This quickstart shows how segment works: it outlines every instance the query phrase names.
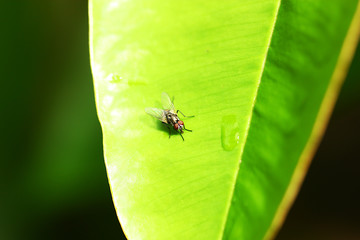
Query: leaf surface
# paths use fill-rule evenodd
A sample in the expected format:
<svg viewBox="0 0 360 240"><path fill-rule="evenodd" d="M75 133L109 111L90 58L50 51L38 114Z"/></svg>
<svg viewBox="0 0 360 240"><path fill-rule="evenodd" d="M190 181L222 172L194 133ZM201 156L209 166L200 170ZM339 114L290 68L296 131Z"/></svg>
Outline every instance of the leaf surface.
<svg viewBox="0 0 360 240"><path fill-rule="evenodd" d="M114 202L120 222L128 239L263 239L271 227L277 211L286 208L282 203L287 189L297 189L298 184L291 184L294 172L302 161L301 157L311 137L322 103L330 84L343 44L356 9L357 1L315 1L224 1L220 2L199 0L178 2L154 0L150 1L92 0L89 5L90 17L90 47L98 114L103 130L105 160ZM146 107L161 108L161 92L167 92L174 100L175 108L196 118L183 118L186 127L194 131L183 133L185 142L175 131L169 140L167 128L156 119L144 113ZM339 86L332 87L336 93Z"/></svg>

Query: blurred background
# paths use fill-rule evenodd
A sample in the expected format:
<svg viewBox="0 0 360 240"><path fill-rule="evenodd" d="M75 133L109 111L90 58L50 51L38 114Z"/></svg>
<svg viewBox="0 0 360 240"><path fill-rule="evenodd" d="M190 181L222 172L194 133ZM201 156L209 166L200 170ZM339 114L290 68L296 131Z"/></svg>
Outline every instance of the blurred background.
<svg viewBox="0 0 360 240"><path fill-rule="evenodd" d="M2 156L0 162L0 239L125 239L114 209L109 188L103 159L101 130L96 113L88 49L88 16L86 0L42 0L24 1L2 1L0 18L1 34L0 43L1 53L1 148ZM359 125L360 111L360 54L358 50L322 143L314 159L299 195L277 239L360 239L360 205L360 182L359 145L360 129Z"/></svg>

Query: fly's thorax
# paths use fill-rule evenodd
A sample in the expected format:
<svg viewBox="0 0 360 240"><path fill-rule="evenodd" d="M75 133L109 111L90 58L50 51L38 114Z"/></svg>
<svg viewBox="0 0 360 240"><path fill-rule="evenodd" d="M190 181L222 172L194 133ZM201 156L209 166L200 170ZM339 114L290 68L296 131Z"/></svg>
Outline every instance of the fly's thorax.
<svg viewBox="0 0 360 240"><path fill-rule="evenodd" d="M168 123L169 124L173 125L172 122L171 114L169 110L164 110L164 114L166 119Z"/></svg>
<svg viewBox="0 0 360 240"><path fill-rule="evenodd" d="M176 113L172 113L172 112L168 110L164 110L166 117L167 122L173 126L179 121L179 118Z"/></svg>

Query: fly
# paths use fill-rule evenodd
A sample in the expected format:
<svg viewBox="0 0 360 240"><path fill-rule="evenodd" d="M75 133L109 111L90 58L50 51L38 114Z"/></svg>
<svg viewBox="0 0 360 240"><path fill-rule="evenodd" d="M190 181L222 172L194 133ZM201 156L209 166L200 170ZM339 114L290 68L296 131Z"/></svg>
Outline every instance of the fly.
<svg viewBox="0 0 360 240"><path fill-rule="evenodd" d="M180 133L180 135L184 142L184 139L182 135L184 129L185 130L191 132L193 131L189 129L186 129L184 123L178 116L178 112L179 112L185 117L195 117L193 116L186 116L179 110L175 110L174 104L173 103L170 99L169 95L167 93L163 92L161 95L161 101L164 109L152 108L145 108L145 112L150 115L156 118L166 125L169 131L169 139L171 135L171 130L169 126L171 125L176 131Z"/></svg>

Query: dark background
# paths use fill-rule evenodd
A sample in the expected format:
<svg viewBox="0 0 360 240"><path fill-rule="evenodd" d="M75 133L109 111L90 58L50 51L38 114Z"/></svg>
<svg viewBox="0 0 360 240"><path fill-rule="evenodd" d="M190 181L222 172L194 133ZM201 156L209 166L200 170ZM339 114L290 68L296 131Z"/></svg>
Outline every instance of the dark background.
<svg viewBox="0 0 360 240"><path fill-rule="evenodd" d="M0 23L1 35L0 41L1 59L1 146L2 158L0 162L0 239L122 239L123 235L111 198L102 154L102 139L100 126L96 114L88 49L88 29L87 0L34 0L32 1L3 1L1 5ZM360 239L360 212L359 149L360 55L358 50L323 141L314 159L299 195L277 239Z"/></svg>

